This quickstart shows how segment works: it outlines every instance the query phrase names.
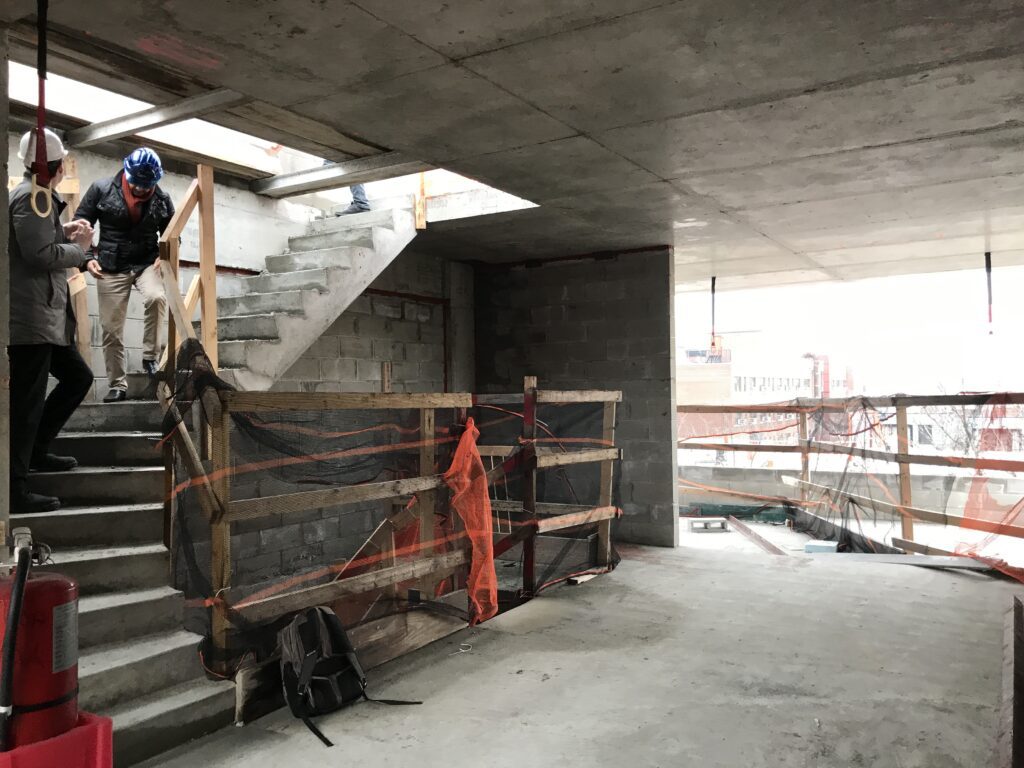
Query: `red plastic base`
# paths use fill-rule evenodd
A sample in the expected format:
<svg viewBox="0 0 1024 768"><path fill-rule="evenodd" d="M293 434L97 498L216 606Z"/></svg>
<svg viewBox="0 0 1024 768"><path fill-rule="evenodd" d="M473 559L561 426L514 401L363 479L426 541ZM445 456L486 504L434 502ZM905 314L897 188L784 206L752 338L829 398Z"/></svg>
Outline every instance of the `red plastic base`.
<svg viewBox="0 0 1024 768"><path fill-rule="evenodd" d="M112 748L112 721L108 718L80 712L77 725L63 734L49 739L20 747L5 753L0 753L0 768L79 768L112 768L113 763Z"/></svg>

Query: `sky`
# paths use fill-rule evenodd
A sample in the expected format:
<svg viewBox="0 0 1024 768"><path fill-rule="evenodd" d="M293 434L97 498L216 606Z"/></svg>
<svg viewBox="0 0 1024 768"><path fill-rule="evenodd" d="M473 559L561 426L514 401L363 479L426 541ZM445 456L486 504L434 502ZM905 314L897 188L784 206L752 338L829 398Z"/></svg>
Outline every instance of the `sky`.
<svg viewBox="0 0 1024 768"><path fill-rule="evenodd" d="M809 371L809 361L801 360L803 353L829 354L835 378L843 378L846 365L853 369L856 393L874 395L897 393L925 394L1024 389L1024 363L1020 333L1024 326L1024 267L993 268L993 325L988 326L985 269L738 291L718 291L716 299L717 330L725 348L735 347L734 370L741 366L752 374L763 367L771 375ZM681 293L676 296L677 350L708 347L711 330L710 290L698 293Z"/></svg>

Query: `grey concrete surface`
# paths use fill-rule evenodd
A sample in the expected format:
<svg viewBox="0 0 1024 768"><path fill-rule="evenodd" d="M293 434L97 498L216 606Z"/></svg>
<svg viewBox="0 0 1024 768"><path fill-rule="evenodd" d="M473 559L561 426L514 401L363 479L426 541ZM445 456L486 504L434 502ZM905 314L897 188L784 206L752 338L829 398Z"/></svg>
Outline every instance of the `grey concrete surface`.
<svg viewBox="0 0 1024 768"><path fill-rule="evenodd" d="M319 719L319 725L338 745L329 752L287 712L278 712L243 728L227 729L148 763L148 768L308 767L337 764L460 768L474 766L699 766L703 768L975 768L989 764L995 742L1000 686L1002 614L1017 586L983 576L952 574L904 566L827 562L823 559L773 557L765 554L628 548L618 571L578 587L559 588L474 630L464 631L371 672L370 691L376 695L425 700L421 708L364 704ZM463 642L473 650L456 654Z"/></svg>
<svg viewBox="0 0 1024 768"><path fill-rule="evenodd" d="M51 3L53 67L148 100L164 102L217 87L238 89L258 99L251 107L207 118L270 138L344 154L353 139L443 165L542 204L518 215L433 224L422 245L447 258L511 261L660 245L674 245L681 254L676 279L684 288L705 287L709 274L722 275L718 289L975 267L987 234L1012 232L1011 221L1019 216L1021 91L1024 81L1024 6L1014 0L951 2L873 0L857 7L804 0L755 7L746 2L563 0L557 3L462 0L433 5L384 0L257 2L220 7L191 0L151 8L121 0ZM1024 264L1024 246L1016 239L992 247L996 265ZM32 60L28 34L19 25L13 52L18 60ZM951 253L942 228L954 217L964 232ZM31 13L31 3L16 3L1 12L14 20ZM889 250L865 254L850 244L867 238Z"/></svg>

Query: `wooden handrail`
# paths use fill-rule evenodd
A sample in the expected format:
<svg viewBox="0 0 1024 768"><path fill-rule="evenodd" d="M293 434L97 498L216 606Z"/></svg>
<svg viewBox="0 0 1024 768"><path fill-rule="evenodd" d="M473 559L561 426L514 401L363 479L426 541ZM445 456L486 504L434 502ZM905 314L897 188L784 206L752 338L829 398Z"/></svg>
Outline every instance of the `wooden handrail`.
<svg viewBox="0 0 1024 768"><path fill-rule="evenodd" d="M802 413L822 411L846 411L852 409L875 409L904 407L965 406L1024 404L1024 393L973 393L969 394L915 396L903 395L876 397L861 396L843 399L822 399L800 398L784 402L757 404L686 404L677 406L677 413L708 413L731 414L762 413Z"/></svg>
<svg viewBox="0 0 1024 768"><path fill-rule="evenodd" d="M177 208L172 218L160 239L160 243L167 243L180 237L199 200L199 179L193 179L182 201Z"/></svg>

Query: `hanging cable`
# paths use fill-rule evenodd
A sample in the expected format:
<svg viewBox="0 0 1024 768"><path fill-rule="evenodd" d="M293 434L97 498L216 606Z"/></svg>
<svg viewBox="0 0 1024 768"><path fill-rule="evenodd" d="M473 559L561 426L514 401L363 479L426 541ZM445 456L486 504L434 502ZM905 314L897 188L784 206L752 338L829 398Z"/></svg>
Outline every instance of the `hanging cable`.
<svg viewBox="0 0 1024 768"><path fill-rule="evenodd" d="M993 335L993 304L992 281L992 268L991 251L985 251L985 266L987 286L988 315L989 335Z"/></svg>
<svg viewBox="0 0 1024 768"><path fill-rule="evenodd" d="M33 211L43 219L52 216L52 199L49 187L51 180L48 166L45 127L45 84L47 77L47 28L48 0L37 0L37 57L38 97L36 115L36 132L35 157L30 167L32 184L30 201ZM43 201L40 205L40 195Z"/></svg>

